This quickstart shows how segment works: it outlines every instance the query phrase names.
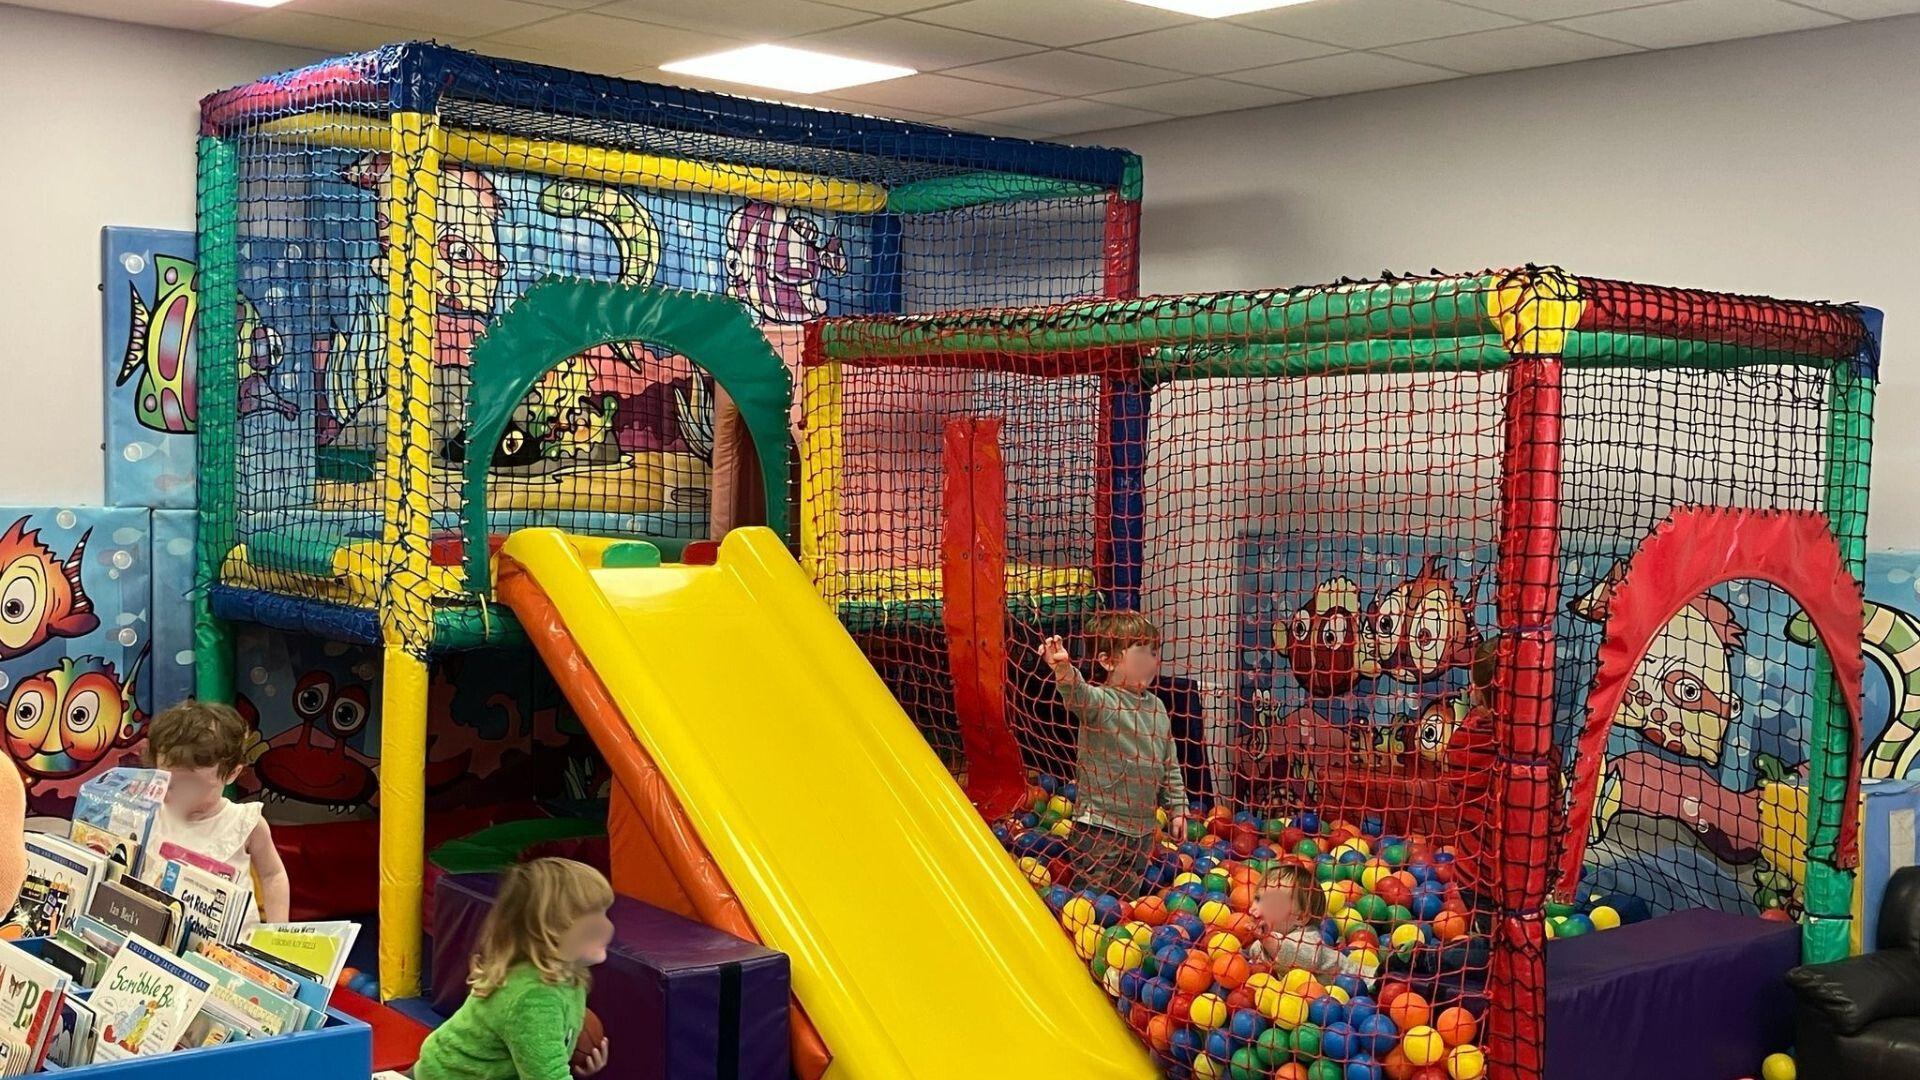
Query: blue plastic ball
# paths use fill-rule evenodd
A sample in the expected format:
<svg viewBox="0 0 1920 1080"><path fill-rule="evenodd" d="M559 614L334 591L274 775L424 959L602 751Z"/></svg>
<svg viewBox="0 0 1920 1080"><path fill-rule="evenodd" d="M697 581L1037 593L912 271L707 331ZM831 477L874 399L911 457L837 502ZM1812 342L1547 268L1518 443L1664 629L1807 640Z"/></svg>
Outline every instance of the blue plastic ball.
<svg viewBox="0 0 1920 1080"><path fill-rule="evenodd" d="M1046 890L1044 897L1046 905L1057 916L1063 907L1072 897L1072 891L1060 885L1053 885Z"/></svg>
<svg viewBox="0 0 1920 1080"><path fill-rule="evenodd" d="M1374 815L1369 815L1363 819L1361 829L1363 834L1372 837L1379 837L1384 829L1384 823L1381 817Z"/></svg>
<svg viewBox="0 0 1920 1080"><path fill-rule="evenodd" d="M1041 774L1038 778L1038 786L1049 795L1053 795L1058 791L1059 785L1059 780L1051 774Z"/></svg>
<svg viewBox="0 0 1920 1080"><path fill-rule="evenodd" d="M1310 1022L1323 1027L1344 1021L1346 1016L1346 1007L1330 995L1324 995L1313 1000L1308 1004L1307 1018Z"/></svg>
<svg viewBox="0 0 1920 1080"><path fill-rule="evenodd" d="M1246 811L1235 812L1232 819L1235 824L1252 825L1258 826L1261 822L1259 818L1250 812Z"/></svg>
<svg viewBox="0 0 1920 1080"><path fill-rule="evenodd" d="M1362 1022L1355 1024L1356 1044L1362 1046L1365 1051L1377 1060L1384 1060L1399 1040L1400 1032L1390 1017L1375 1013Z"/></svg>
<svg viewBox="0 0 1920 1080"><path fill-rule="evenodd" d="M1204 899L1206 895L1206 889L1203 883L1190 881L1177 887L1174 891L1198 900Z"/></svg>
<svg viewBox="0 0 1920 1080"><path fill-rule="evenodd" d="M1177 849L1179 853L1191 859L1198 859L1204 855L1205 850L1199 843L1192 841L1187 841L1180 844Z"/></svg>
<svg viewBox="0 0 1920 1080"><path fill-rule="evenodd" d="M1322 919L1320 926L1320 935L1323 943L1329 945L1339 945L1341 940L1341 930L1339 922L1330 916Z"/></svg>
<svg viewBox="0 0 1920 1080"><path fill-rule="evenodd" d="M1409 862L1403 869L1414 877L1417 884L1429 884L1435 880L1431 865L1425 862Z"/></svg>
<svg viewBox="0 0 1920 1080"><path fill-rule="evenodd" d="M1255 1041L1268 1027L1267 1021L1256 1010L1242 1009L1235 1012L1230 1022L1228 1031L1237 1045L1244 1045Z"/></svg>
<svg viewBox="0 0 1920 1080"><path fill-rule="evenodd" d="M1067 845L1062 838L1044 832L1041 836L1041 842L1036 852L1036 856L1046 861L1061 857L1068 853Z"/></svg>
<svg viewBox="0 0 1920 1080"><path fill-rule="evenodd" d="M1317 813L1309 811L1301 814L1299 819L1296 823L1299 828L1310 835L1320 832L1320 819Z"/></svg>
<svg viewBox="0 0 1920 1080"><path fill-rule="evenodd" d="M1204 854L1195 858L1193 872L1204 876L1207 872L1219 864L1219 859L1210 854Z"/></svg>
<svg viewBox="0 0 1920 1080"><path fill-rule="evenodd" d="M1188 948L1182 945L1175 944L1166 946L1155 951L1154 958L1158 970L1170 972L1178 968L1185 960L1189 952Z"/></svg>
<svg viewBox="0 0 1920 1080"><path fill-rule="evenodd" d="M1372 999L1364 997L1356 997L1349 1002L1347 1021L1357 1032L1362 1030L1366 1021L1378 1015L1378 1010Z"/></svg>
<svg viewBox="0 0 1920 1080"><path fill-rule="evenodd" d="M1330 1061L1343 1062L1355 1056L1353 1042L1353 1032L1350 1026L1344 1022L1336 1021L1324 1026L1321 1035L1321 1055ZM1309 1009L1309 1020L1313 1020L1313 1012Z"/></svg>
<svg viewBox="0 0 1920 1080"><path fill-rule="evenodd" d="M1340 856L1338 861L1342 864L1348 864L1363 863L1367 861L1370 856L1363 853L1356 849L1349 849Z"/></svg>
<svg viewBox="0 0 1920 1080"><path fill-rule="evenodd" d="M1138 1002L1148 978L1138 970L1125 971L1121 976L1119 985L1121 997L1131 1002Z"/></svg>
<svg viewBox="0 0 1920 1080"><path fill-rule="evenodd" d="M1342 973L1333 980L1333 985L1340 987L1347 994L1350 1001L1356 1003L1367 999L1365 995L1365 988L1361 979L1351 974Z"/></svg>
<svg viewBox="0 0 1920 1080"><path fill-rule="evenodd" d="M1168 978L1161 975L1147 981L1141 992L1140 1003L1156 1013L1165 1013L1169 1007L1173 998L1177 993L1177 986Z"/></svg>
<svg viewBox="0 0 1920 1080"><path fill-rule="evenodd" d="M1170 1042L1170 1051L1176 1062L1187 1067L1199 1055L1202 1044L1202 1039L1198 1032L1190 1027L1181 1027L1172 1034Z"/></svg>
<svg viewBox="0 0 1920 1080"><path fill-rule="evenodd" d="M1252 855L1253 859L1270 861L1278 858L1278 854L1272 846L1265 845L1261 845L1255 849Z"/></svg>
<svg viewBox="0 0 1920 1080"><path fill-rule="evenodd" d="M1440 890L1430 885L1423 885L1415 889L1409 907L1416 918L1423 920L1431 920L1440 913L1444 905L1444 899Z"/></svg>
<svg viewBox="0 0 1920 1080"><path fill-rule="evenodd" d="M1077 801L1077 783L1069 781L1059 793L1065 798L1070 801Z"/></svg>
<svg viewBox="0 0 1920 1080"><path fill-rule="evenodd" d="M1359 1057L1348 1061L1345 1068L1345 1075L1344 1080L1382 1080L1384 1074L1381 1066L1374 1060L1364 1057Z"/></svg>
<svg viewBox="0 0 1920 1080"><path fill-rule="evenodd" d="M1234 1046L1229 1033L1223 1029L1215 1029L1208 1032L1203 1045L1205 1053L1209 1056L1221 1061L1225 1061L1231 1057Z"/></svg>
<svg viewBox="0 0 1920 1080"><path fill-rule="evenodd" d="M1171 919L1170 924L1178 927L1187 934L1189 941L1200 941L1206 933L1205 923L1195 914L1183 912Z"/></svg>
<svg viewBox="0 0 1920 1080"><path fill-rule="evenodd" d="M994 837L1003 847L1009 845L1013 839L1012 827L1007 822L996 822L991 830Z"/></svg>
<svg viewBox="0 0 1920 1080"><path fill-rule="evenodd" d="M1120 920L1121 909L1119 899L1111 895L1101 895L1094 901L1095 917L1096 924L1103 928L1117 924Z"/></svg>
<svg viewBox="0 0 1920 1080"><path fill-rule="evenodd" d="M1021 815L1019 820L1022 827L1029 830L1037 828L1039 824L1039 815L1029 812Z"/></svg>

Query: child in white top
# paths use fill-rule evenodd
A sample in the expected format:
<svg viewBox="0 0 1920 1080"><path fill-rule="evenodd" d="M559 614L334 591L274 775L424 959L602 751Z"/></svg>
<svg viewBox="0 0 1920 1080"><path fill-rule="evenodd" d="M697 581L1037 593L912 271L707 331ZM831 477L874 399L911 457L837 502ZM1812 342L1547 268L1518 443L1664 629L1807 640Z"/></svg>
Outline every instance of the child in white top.
<svg viewBox="0 0 1920 1080"><path fill-rule="evenodd" d="M147 755L151 766L170 773L165 805L149 842L154 853L167 840L232 865L244 875L252 873L259 917L268 922L285 922L289 919L290 887L287 872L257 803L233 803L223 793L244 768L248 725L238 712L228 705L188 700L156 715L149 729Z"/></svg>
<svg viewBox="0 0 1920 1080"><path fill-rule="evenodd" d="M1326 897L1311 870L1297 864L1286 864L1270 869L1264 877L1253 909L1262 935L1248 951L1256 959L1269 959L1277 972L1300 967L1323 979L1347 973L1369 979L1375 974L1369 967L1323 942L1317 924L1326 914Z"/></svg>

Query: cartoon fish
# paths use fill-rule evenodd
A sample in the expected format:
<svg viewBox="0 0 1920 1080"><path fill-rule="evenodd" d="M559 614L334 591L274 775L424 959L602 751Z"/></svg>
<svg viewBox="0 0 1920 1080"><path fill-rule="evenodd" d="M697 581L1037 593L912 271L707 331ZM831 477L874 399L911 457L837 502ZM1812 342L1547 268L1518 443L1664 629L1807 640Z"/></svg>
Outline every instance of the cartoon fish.
<svg viewBox="0 0 1920 1080"><path fill-rule="evenodd" d="M65 657L55 667L23 678L15 686L5 708L5 739L7 750L29 781L52 781L79 775L94 767L114 749L131 746L143 736L147 720L134 701L139 668L148 654L143 651L122 681L111 663L97 656Z"/></svg>
<svg viewBox="0 0 1920 1080"><path fill-rule="evenodd" d="M298 415L297 405L274 386L273 375L285 356L279 332L264 323L252 302L243 296L238 299L238 415L247 416L262 411L272 411L289 421Z"/></svg>
<svg viewBox="0 0 1920 1080"><path fill-rule="evenodd" d="M91 632L100 626L91 600L85 593L82 580L83 555L90 530L79 538L64 564L38 538L39 530L26 530L28 516L17 519L0 538L0 661L24 655L55 637L74 638Z"/></svg>
<svg viewBox="0 0 1920 1080"><path fill-rule="evenodd" d="M541 192L537 203L543 212L561 218L573 218L600 224L613 235L618 253L617 281L627 285L645 285L653 280L657 268L660 245L657 228L651 215L634 196L615 188L563 179L550 182Z"/></svg>
<svg viewBox="0 0 1920 1080"><path fill-rule="evenodd" d="M763 203L749 203L733 213L727 222L725 268L728 294L745 303L764 320L776 323L798 323L825 314L827 304L817 289L822 274L843 275L849 266L839 238L824 236L819 222L805 213Z"/></svg>
<svg viewBox="0 0 1920 1080"><path fill-rule="evenodd" d="M1671 753L1718 765L1727 729L1739 716L1743 705L1734 688L1734 656L1744 648L1745 631L1729 604L1704 592L1685 603L1654 637L1635 671L1613 722L1620 727L1639 730L1644 738ZM1600 585L1570 605L1575 614L1598 621L1606 619L1613 593L1623 574L1618 566Z"/></svg>
<svg viewBox="0 0 1920 1080"><path fill-rule="evenodd" d="M1275 642L1301 686L1313 697L1331 697L1351 691L1359 677L1359 590L1349 578L1338 577L1319 584L1306 604L1297 610L1284 627L1274 627Z"/></svg>
<svg viewBox="0 0 1920 1080"><path fill-rule="evenodd" d="M114 384L123 387L137 372L140 376L135 395L135 414L140 424L155 431L188 435L197 429L197 379L193 343L197 299L195 262L170 256L155 255L154 264L159 291L152 309L148 309L135 284L128 284L131 302L130 330L122 365Z"/></svg>
<svg viewBox="0 0 1920 1080"><path fill-rule="evenodd" d="M1360 631L1361 650L1368 658L1359 665L1363 674L1376 665L1379 671L1403 683L1418 683L1432 680L1452 670L1472 666L1481 640L1467 603L1437 558L1429 556L1415 576L1395 587L1370 605Z"/></svg>

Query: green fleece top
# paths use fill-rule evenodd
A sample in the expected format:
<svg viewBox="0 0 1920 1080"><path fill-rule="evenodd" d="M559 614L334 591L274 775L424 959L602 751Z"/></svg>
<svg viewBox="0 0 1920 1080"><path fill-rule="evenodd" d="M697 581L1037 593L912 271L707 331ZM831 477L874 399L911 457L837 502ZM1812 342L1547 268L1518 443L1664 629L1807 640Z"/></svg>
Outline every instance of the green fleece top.
<svg viewBox="0 0 1920 1080"><path fill-rule="evenodd" d="M586 990L583 984L561 985L546 983L532 964L521 964L511 969L502 985L484 998L470 995L458 1011L425 1040L413 1076L420 1080L571 1080L570 1062L584 1017Z"/></svg>
<svg viewBox="0 0 1920 1080"><path fill-rule="evenodd" d="M1163 806L1178 814L1187 808L1183 777L1170 730L1170 718L1163 702L1151 692L1132 692L1075 679L1059 683L1060 698L1079 719L1076 821L1102 827L1133 837L1149 834L1156 826L1155 809Z"/></svg>

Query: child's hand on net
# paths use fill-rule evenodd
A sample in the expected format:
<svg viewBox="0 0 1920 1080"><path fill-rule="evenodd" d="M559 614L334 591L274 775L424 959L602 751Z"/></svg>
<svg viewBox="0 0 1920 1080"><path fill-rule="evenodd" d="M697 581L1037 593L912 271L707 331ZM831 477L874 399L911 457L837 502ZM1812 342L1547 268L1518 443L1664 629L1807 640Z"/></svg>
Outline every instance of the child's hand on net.
<svg viewBox="0 0 1920 1080"><path fill-rule="evenodd" d="M1037 650L1044 663L1058 676L1063 674L1063 670L1072 671L1072 658L1060 635L1051 635L1044 640Z"/></svg>

